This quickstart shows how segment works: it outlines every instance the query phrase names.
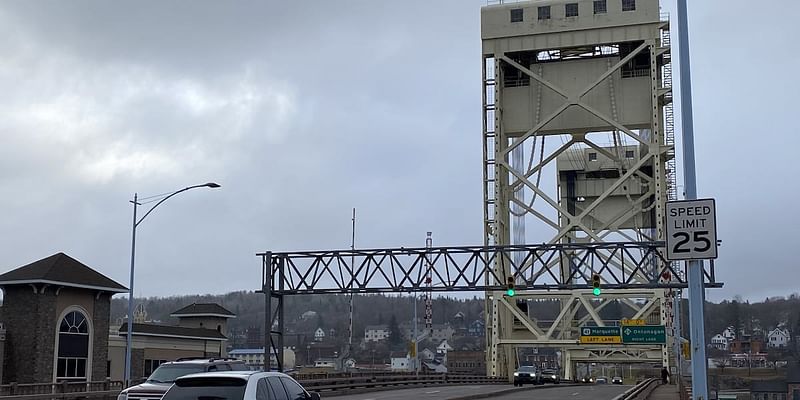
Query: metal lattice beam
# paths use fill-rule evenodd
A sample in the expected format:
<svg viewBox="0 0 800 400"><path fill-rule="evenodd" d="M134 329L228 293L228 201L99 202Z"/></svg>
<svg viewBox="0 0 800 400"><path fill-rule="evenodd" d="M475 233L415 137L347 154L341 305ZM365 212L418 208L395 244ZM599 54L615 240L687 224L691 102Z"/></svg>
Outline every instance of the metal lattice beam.
<svg viewBox="0 0 800 400"><path fill-rule="evenodd" d="M648 289L685 288L686 283L665 258L663 243L657 242L560 244L415 248L396 248L361 250L345 250L259 253L263 260L263 286L268 286L271 293L277 295L355 293L416 292L426 290L425 275L432 276L432 291L442 292L465 291L505 291L507 276L513 276L520 290L589 289L592 273L600 274L607 289ZM555 259L573 260L574 265L569 274L561 274L561 266L550 261ZM711 287L721 286L714 280L713 263L706 272L706 286ZM672 281L663 283L660 277L666 273L677 278ZM518 266L514 261L513 253L525 253ZM497 269L496 264L501 264L508 268ZM619 269L620 264L631 268Z"/></svg>

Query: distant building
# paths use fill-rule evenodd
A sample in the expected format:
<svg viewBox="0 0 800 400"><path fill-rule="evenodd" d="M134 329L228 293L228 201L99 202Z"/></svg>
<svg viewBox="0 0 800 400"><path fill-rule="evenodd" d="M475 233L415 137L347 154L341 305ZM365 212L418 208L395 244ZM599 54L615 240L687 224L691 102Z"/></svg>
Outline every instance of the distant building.
<svg viewBox="0 0 800 400"><path fill-rule="evenodd" d="M172 313L171 316L178 318L178 325L171 325L148 323L134 323L132 327L132 336L131 376L133 380L145 378L162 363L185 357L225 357L227 353L227 319L236 317L233 313L218 304L208 303L193 303ZM108 376L113 380L123 380L128 323L124 322L119 328L110 330L108 334L108 357L110 369Z"/></svg>
<svg viewBox="0 0 800 400"><path fill-rule="evenodd" d="M60 381L104 381L108 375L108 338L111 296L128 291L125 287L64 253L58 253L0 275L0 286L3 291L2 324L5 329L5 344L2 377L2 382L33 383L48 383Z"/></svg>
<svg viewBox="0 0 800 400"><path fill-rule="evenodd" d="M436 348L436 353L446 354L450 351L454 350L453 349L448 343L449 342L445 339L440 342L440 343Z"/></svg>
<svg viewBox="0 0 800 400"><path fill-rule="evenodd" d="M398 353L394 352L390 354L390 370L397 372L407 372L413 370L413 365L411 357L406 353Z"/></svg>
<svg viewBox="0 0 800 400"><path fill-rule="evenodd" d="M752 354L761 353L764 348L764 344L762 340L756 337L749 335L743 335L733 340L730 344L730 349L731 353L743 353Z"/></svg>
<svg viewBox="0 0 800 400"><path fill-rule="evenodd" d="M485 322L481 319L477 319L470 323L467 329L467 335L474 337L481 337L485 336Z"/></svg>
<svg viewBox="0 0 800 400"><path fill-rule="evenodd" d="M768 381L763 381L755 380L752 381L750 390L751 396L751 400L787 400L788 386L786 380Z"/></svg>
<svg viewBox="0 0 800 400"><path fill-rule="evenodd" d="M448 324L435 324L431 327L429 336L431 340L435 341L448 340L452 340L455 330Z"/></svg>
<svg viewBox="0 0 800 400"><path fill-rule="evenodd" d="M254 371L265 371L264 358L265 353L264 348L257 348L255 349L235 349L230 351L228 356L244 361L249 368ZM295 352L290 348L285 347L283 353L284 369L290 369L295 367ZM277 369L277 358L275 352L271 350L270 359L270 369Z"/></svg>
<svg viewBox="0 0 800 400"><path fill-rule="evenodd" d="M452 351L447 353L447 369L448 373L483 375L486 375L486 365L485 363L486 353L482 351Z"/></svg>
<svg viewBox="0 0 800 400"><path fill-rule="evenodd" d="M723 331L722 336L724 336L728 341L729 342L733 341L737 336L737 334L736 330L733 326L729 326Z"/></svg>
<svg viewBox="0 0 800 400"><path fill-rule="evenodd" d="M796 362L789 366L785 379L781 380L765 381L753 380L751 386L751 400L795 400L800 399L800 365Z"/></svg>
<svg viewBox="0 0 800 400"><path fill-rule="evenodd" d="M337 363L337 359L335 358L317 358L314 363L314 367L319 368L325 368L336 369Z"/></svg>
<svg viewBox="0 0 800 400"><path fill-rule="evenodd" d="M372 325L366 327L365 332L365 342L379 342L388 339L390 335L390 331L387 325Z"/></svg>
<svg viewBox="0 0 800 400"><path fill-rule="evenodd" d="M789 332L785 329L781 328L777 328L769 332L768 337L768 342L767 344L769 348L786 348L790 340L790 336Z"/></svg>
<svg viewBox="0 0 800 400"><path fill-rule="evenodd" d="M711 346L719 350L727 351L729 347L729 341L726 337L721 334L717 334L711 338Z"/></svg>
<svg viewBox="0 0 800 400"><path fill-rule="evenodd" d="M326 335L323 329L321 328L317 328L314 334L314 341L319 342L325 341L324 340Z"/></svg>

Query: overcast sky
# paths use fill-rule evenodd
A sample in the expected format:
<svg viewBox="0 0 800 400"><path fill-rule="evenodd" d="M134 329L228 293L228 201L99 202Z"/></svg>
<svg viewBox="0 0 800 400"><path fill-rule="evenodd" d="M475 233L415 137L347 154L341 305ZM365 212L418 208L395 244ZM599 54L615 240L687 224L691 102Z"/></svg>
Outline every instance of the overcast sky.
<svg viewBox="0 0 800 400"><path fill-rule="evenodd" d="M391 247L423 245L426 231L433 231L436 245L482 244L480 8L486 0L418 1L129 1L1 1L0 7L0 271L6 271L61 251L128 286L132 195L150 196L209 181L221 183L222 189L198 189L170 199L139 226L137 240L136 296L159 296L259 289L261 273L256 251L349 248L352 206L358 209L357 247ZM793 242L800 218L791 209L800 194L795 160L800 144L796 126L799 60L792 22L800 10L797 1L781 0L766 9L743 0L690 1L690 16L699 196L717 198L719 235L723 242L716 274L726 288L709 292L711 300L738 295L755 299L798 292L798 264Z"/></svg>

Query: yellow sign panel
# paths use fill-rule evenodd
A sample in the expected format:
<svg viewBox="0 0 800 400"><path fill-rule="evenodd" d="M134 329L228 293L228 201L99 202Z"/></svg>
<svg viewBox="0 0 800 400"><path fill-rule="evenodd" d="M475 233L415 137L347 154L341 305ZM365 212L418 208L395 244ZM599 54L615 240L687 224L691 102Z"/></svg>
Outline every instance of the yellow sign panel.
<svg viewBox="0 0 800 400"><path fill-rule="evenodd" d="M622 343L621 336L580 336L580 344L617 344Z"/></svg>
<svg viewBox="0 0 800 400"><path fill-rule="evenodd" d="M621 325L626 326L642 326L646 325L646 321L643 319L622 319L621 321Z"/></svg>

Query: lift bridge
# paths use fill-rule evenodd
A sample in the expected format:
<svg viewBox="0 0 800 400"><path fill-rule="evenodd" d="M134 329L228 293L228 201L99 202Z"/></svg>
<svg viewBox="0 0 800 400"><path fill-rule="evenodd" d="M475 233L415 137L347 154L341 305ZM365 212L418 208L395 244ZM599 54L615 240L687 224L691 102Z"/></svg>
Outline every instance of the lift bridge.
<svg viewBox="0 0 800 400"><path fill-rule="evenodd" d="M480 246L262 253L263 265L262 289L265 294L267 347L283 348L283 297L298 294L378 293L477 291L486 292L487 375L510 377L517 364L516 350L525 347L559 347L565 378L573 378L577 362L643 362L673 365L676 317L672 307L687 286L685 268L665 258L665 201L677 199L671 83L670 25L657 0L533 0L494 3L481 9L483 85L483 181L485 241ZM607 326L600 312L612 302L627 307L625 315L667 327L668 341L664 345L580 344L580 328L587 326ZM558 300L560 310L555 320L539 320L531 308L541 299ZM705 287L718 287L712 261L704 271ZM592 294L592 278L599 277L604 293L599 297ZM516 290L514 297L506 296L509 278Z"/></svg>

